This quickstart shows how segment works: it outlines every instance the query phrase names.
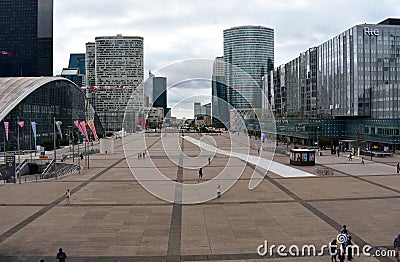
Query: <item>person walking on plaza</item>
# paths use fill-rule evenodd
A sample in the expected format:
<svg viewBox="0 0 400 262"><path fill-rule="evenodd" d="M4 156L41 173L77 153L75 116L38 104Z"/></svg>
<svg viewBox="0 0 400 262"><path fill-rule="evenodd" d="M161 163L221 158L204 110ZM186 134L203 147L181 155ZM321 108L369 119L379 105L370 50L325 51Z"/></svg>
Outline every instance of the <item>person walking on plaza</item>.
<svg viewBox="0 0 400 262"><path fill-rule="evenodd" d="M68 188L65 195L66 195L66 203L69 204L70 204L70 191Z"/></svg>
<svg viewBox="0 0 400 262"><path fill-rule="evenodd" d="M400 233L394 240L394 248L396 252L396 256L395 256L398 262L400 262Z"/></svg>
<svg viewBox="0 0 400 262"><path fill-rule="evenodd" d="M59 251L56 256L56 260L57 258L59 262L65 262L67 258L67 256L65 252L63 252L62 248L59 248Z"/></svg>
<svg viewBox="0 0 400 262"><path fill-rule="evenodd" d="M331 258L331 262L337 262L337 259L336 259L338 251L337 244L337 239L335 238L330 244L330 250Z"/></svg>
<svg viewBox="0 0 400 262"><path fill-rule="evenodd" d="M398 162L396 167L397 173L400 173L400 163Z"/></svg>
<svg viewBox="0 0 400 262"><path fill-rule="evenodd" d="M349 159L347 160L352 161L352 153L350 151L349 158Z"/></svg>
<svg viewBox="0 0 400 262"><path fill-rule="evenodd" d="M222 193L221 187L222 186L218 185L217 190L217 198L220 198Z"/></svg>
<svg viewBox="0 0 400 262"><path fill-rule="evenodd" d="M208 157L208 162L210 166L211 163L211 159L212 158Z"/></svg>
<svg viewBox="0 0 400 262"><path fill-rule="evenodd" d="M202 168L200 168L198 173L199 173L198 177L200 181L201 178L202 180L203 174Z"/></svg>
<svg viewBox="0 0 400 262"><path fill-rule="evenodd" d="M364 161L363 156L362 159L361 164L364 165L365 164Z"/></svg>
<svg viewBox="0 0 400 262"><path fill-rule="evenodd" d="M347 258L348 261L352 261L353 257L353 244L351 240L352 240L352 237L350 236L348 236L348 239L346 244Z"/></svg>

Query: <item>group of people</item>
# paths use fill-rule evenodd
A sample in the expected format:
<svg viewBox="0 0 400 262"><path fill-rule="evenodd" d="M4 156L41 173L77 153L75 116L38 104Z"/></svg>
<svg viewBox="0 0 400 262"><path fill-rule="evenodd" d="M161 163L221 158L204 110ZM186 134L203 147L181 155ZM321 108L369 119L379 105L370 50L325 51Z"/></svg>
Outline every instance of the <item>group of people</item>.
<svg viewBox="0 0 400 262"><path fill-rule="evenodd" d="M146 151L142 152L139 152L137 155L138 159L144 159L146 156Z"/></svg>
<svg viewBox="0 0 400 262"><path fill-rule="evenodd" d="M330 248L331 260L333 262L337 262L337 258L340 262L345 262L346 256L348 261L352 261L353 257L353 247L352 238L348 233L346 225L343 225L340 231L340 233L338 237L333 240L330 244ZM400 262L400 233L394 240L393 245L394 249L396 252L396 259Z"/></svg>
<svg viewBox="0 0 400 262"><path fill-rule="evenodd" d="M347 260L351 262L353 258L352 245L353 247L352 238L348 233L346 225L343 225L341 229L340 228L340 233L338 237L333 240L330 245L331 261L333 262L337 262L337 259L339 259L339 262L344 262L347 254Z"/></svg>

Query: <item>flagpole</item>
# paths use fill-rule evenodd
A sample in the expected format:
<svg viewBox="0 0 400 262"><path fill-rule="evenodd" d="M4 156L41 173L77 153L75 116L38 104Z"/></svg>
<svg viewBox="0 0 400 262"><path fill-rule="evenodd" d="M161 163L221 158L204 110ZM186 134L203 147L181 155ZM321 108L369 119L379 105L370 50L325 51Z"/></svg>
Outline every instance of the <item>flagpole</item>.
<svg viewBox="0 0 400 262"><path fill-rule="evenodd" d="M20 159L20 132L19 117L17 119L17 127L18 133L17 131L18 135L17 142L18 160L18 165L21 169L20 162L21 164ZM19 180L19 184L21 184L21 170L20 168L18 175Z"/></svg>
<svg viewBox="0 0 400 262"><path fill-rule="evenodd" d="M4 140L3 149L4 153L4 157L3 161L4 159L4 164L6 164L6 133L4 121L5 122L3 119L4 131Z"/></svg>
<svg viewBox="0 0 400 262"><path fill-rule="evenodd" d="M53 133L54 145L54 171L55 177L57 180L57 173L56 160L57 162L56 155L56 124L55 117L53 117L53 129L54 135Z"/></svg>
<svg viewBox="0 0 400 262"><path fill-rule="evenodd" d="M29 147L31 151L32 149L32 140L31 142L32 138L32 123L30 118L30 125L31 123L30 130L29 143ZM30 159L32 162L32 152L30 152Z"/></svg>

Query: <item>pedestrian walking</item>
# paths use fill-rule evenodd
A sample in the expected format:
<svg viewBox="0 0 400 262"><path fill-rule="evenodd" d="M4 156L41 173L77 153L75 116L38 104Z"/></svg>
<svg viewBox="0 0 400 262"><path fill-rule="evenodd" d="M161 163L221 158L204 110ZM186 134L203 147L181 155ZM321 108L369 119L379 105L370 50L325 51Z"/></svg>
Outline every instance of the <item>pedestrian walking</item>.
<svg viewBox="0 0 400 262"><path fill-rule="evenodd" d="M217 190L217 198L220 198L222 193L221 187L222 186L218 185Z"/></svg>
<svg viewBox="0 0 400 262"><path fill-rule="evenodd" d="M396 252L396 256L395 256L398 262L400 262L400 233L394 240L394 248Z"/></svg>
<svg viewBox="0 0 400 262"><path fill-rule="evenodd" d="M350 152L348 161L352 161L352 153Z"/></svg>
<svg viewBox="0 0 400 262"><path fill-rule="evenodd" d="M335 237L335 240L334 238L330 244L330 250L331 258L331 262L337 262L337 259L336 259L338 251L337 244L337 240Z"/></svg>
<svg viewBox="0 0 400 262"><path fill-rule="evenodd" d="M363 156L362 159L361 164L364 165L365 164L364 161Z"/></svg>
<svg viewBox="0 0 400 262"><path fill-rule="evenodd" d="M199 173L198 178L199 176L199 180L202 179L203 175L203 172L201 167L198 172Z"/></svg>
<svg viewBox="0 0 400 262"><path fill-rule="evenodd" d="M211 159L212 158L208 157L208 162L209 166L211 163Z"/></svg>
<svg viewBox="0 0 400 262"><path fill-rule="evenodd" d="M68 188L65 195L66 195L66 203L69 204L70 204L70 191Z"/></svg>
<svg viewBox="0 0 400 262"><path fill-rule="evenodd" d="M396 167L397 173L400 173L400 163L398 162Z"/></svg>
<svg viewBox="0 0 400 262"><path fill-rule="evenodd" d="M65 262L67 258L67 257L66 253L61 249L63 248L59 248L59 251L56 256L56 260L57 258L59 262Z"/></svg>
<svg viewBox="0 0 400 262"><path fill-rule="evenodd" d="M346 242L347 259L348 261L352 261L353 257L353 244L351 240L352 240L352 237L350 236L348 236L347 243Z"/></svg>
<svg viewBox="0 0 400 262"><path fill-rule="evenodd" d="M83 153L80 153L80 159L83 160Z"/></svg>
<svg viewBox="0 0 400 262"><path fill-rule="evenodd" d="M340 155L340 151L338 147L337 149L337 155L339 158Z"/></svg>

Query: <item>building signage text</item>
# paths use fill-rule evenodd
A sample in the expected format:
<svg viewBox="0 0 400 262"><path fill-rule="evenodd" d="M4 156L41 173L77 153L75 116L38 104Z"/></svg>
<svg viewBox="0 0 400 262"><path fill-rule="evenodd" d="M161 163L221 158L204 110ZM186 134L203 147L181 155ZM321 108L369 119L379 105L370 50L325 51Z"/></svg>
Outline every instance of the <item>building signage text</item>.
<svg viewBox="0 0 400 262"><path fill-rule="evenodd" d="M379 34L379 29L373 29L368 27L364 27L364 34L371 36L378 36Z"/></svg>

